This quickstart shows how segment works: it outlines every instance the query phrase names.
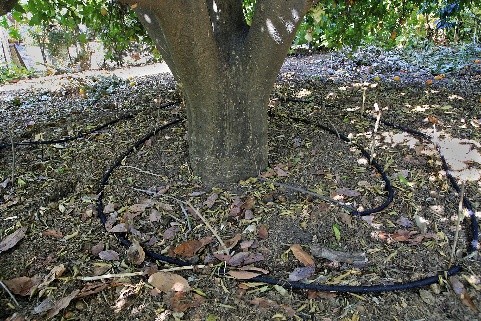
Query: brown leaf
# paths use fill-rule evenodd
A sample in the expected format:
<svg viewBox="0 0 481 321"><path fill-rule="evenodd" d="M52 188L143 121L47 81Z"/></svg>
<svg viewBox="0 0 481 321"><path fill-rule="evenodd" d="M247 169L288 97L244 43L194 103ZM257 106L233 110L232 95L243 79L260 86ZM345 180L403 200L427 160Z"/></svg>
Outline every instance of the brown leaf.
<svg viewBox="0 0 481 321"><path fill-rule="evenodd" d="M104 211L105 214L109 214L114 212L116 207L117 207L116 204L112 203L110 203L105 206Z"/></svg>
<svg viewBox="0 0 481 321"><path fill-rule="evenodd" d="M150 213L149 218L150 222L156 222L161 221L162 216L161 215L159 211L155 209L152 209Z"/></svg>
<svg viewBox="0 0 481 321"><path fill-rule="evenodd" d="M194 256L204 245L198 240L189 240L187 241L182 243L176 247L175 246L174 252L175 254L183 257L190 258Z"/></svg>
<svg viewBox="0 0 481 321"><path fill-rule="evenodd" d="M32 278L28 277L19 277L14 279L6 280L4 282L5 284L11 292L17 295L23 296L27 296L31 294L33 288L39 284L41 280L37 277Z"/></svg>
<svg viewBox="0 0 481 321"><path fill-rule="evenodd" d="M252 196L248 196L243 203L242 202L241 208L247 210L251 210L254 206L256 202L256 201L255 197Z"/></svg>
<svg viewBox="0 0 481 321"><path fill-rule="evenodd" d="M75 298L80 291L78 290L74 290L67 296L55 302L53 307L52 308L47 314L47 318L49 319L58 314L61 310L65 308L70 304L71 300Z"/></svg>
<svg viewBox="0 0 481 321"><path fill-rule="evenodd" d="M313 266L309 266L305 267L298 267L293 270L289 275L288 281L298 281L309 278L309 277L313 275L315 271L315 267Z"/></svg>
<svg viewBox="0 0 481 321"><path fill-rule="evenodd" d="M133 240L132 243L127 251L127 256L130 262L131 262L135 265L139 265L144 262L145 258L145 253L142 247L137 240Z"/></svg>
<svg viewBox="0 0 481 321"><path fill-rule="evenodd" d="M150 276L148 282L153 286L159 290L163 292L175 291L176 292L187 292L191 290L187 280L181 276L173 273L160 271L155 273Z"/></svg>
<svg viewBox="0 0 481 321"><path fill-rule="evenodd" d="M121 223L114 226L111 229L107 230L111 233L124 233L128 231L127 227L125 223Z"/></svg>
<svg viewBox="0 0 481 321"><path fill-rule="evenodd" d="M225 241L224 242L225 246L229 249L231 249L235 247L240 240L241 240L242 236L241 234L236 234L234 237Z"/></svg>
<svg viewBox="0 0 481 321"><path fill-rule="evenodd" d="M250 264L257 262L265 260L264 259L264 257L262 253L250 253L244 260L243 264L245 265Z"/></svg>
<svg viewBox="0 0 481 321"><path fill-rule="evenodd" d="M453 289L455 293L459 295L461 301L465 306L469 307L472 311L477 312L479 311L469 294L465 288L463 283L461 282L457 276L451 276L449 279Z"/></svg>
<svg viewBox="0 0 481 321"><path fill-rule="evenodd" d="M315 266L315 263L313 257L302 249L302 247L298 244L292 244L290 248L293 254L296 258L298 260L305 266Z"/></svg>
<svg viewBox="0 0 481 321"><path fill-rule="evenodd" d="M201 305L205 300L203 297L195 293L191 295L184 292L174 292L169 299L170 307L174 312L184 312L188 309L197 307Z"/></svg>
<svg viewBox="0 0 481 321"><path fill-rule="evenodd" d="M172 240L180 229L179 226L171 226L165 230L163 234L163 238L166 240Z"/></svg>
<svg viewBox="0 0 481 321"><path fill-rule="evenodd" d="M227 274L235 278L236 279L242 280L251 279L258 276L262 274L262 273L251 272L249 271L230 270Z"/></svg>
<svg viewBox="0 0 481 321"><path fill-rule="evenodd" d="M153 204L147 203L140 203L138 204L134 204L130 206L129 207L128 211L133 212L144 212L146 208L150 207Z"/></svg>
<svg viewBox="0 0 481 321"><path fill-rule="evenodd" d="M119 259L119 255L116 251L112 250L104 250L99 253L99 258L103 260L110 261L118 261Z"/></svg>
<svg viewBox="0 0 481 321"><path fill-rule="evenodd" d="M243 264L244 264L244 260L251 254L248 252L239 252L232 256L227 262L228 265L233 266L239 266Z"/></svg>
<svg viewBox="0 0 481 321"><path fill-rule="evenodd" d="M57 238L62 238L63 236L62 232L56 230L50 229L48 229L44 231L43 230L42 235Z"/></svg>
<svg viewBox="0 0 481 321"><path fill-rule="evenodd" d="M100 252L103 251L104 247L104 244L101 240L99 243L93 246L92 245L91 251L92 255L96 256L99 255Z"/></svg>
<svg viewBox="0 0 481 321"><path fill-rule="evenodd" d="M205 204L207 208L211 208L214 204L218 197L218 194L216 193L212 193L207 199L204 203L204 206Z"/></svg>
<svg viewBox="0 0 481 321"><path fill-rule="evenodd" d="M0 243L0 253L8 250L15 246L19 241L25 237L26 232L28 228L25 226L18 229L14 232L5 237Z"/></svg>
<svg viewBox="0 0 481 321"><path fill-rule="evenodd" d="M282 164L278 164L273 168L275 172L278 177L286 177L290 174L287 171L287 166L285 166Z"/></svg>
<svg viewBox="0 0 481 321"><path fill-rule="evenodd" d="M80 291L76 297L76 299L81 298L98 293L104 290L110 286L112 284L102 282L99 282L95 283L89 283L84 286Z"/></svg>
<svg viewBox="0 0 481 321"><path fill-rule="evenodd" d="M267 239L268 237L268 230L266 225L262 224L261 224L258 229L258 233L257 233L259 238L262 239Z"/></svg>
<svg viewBox="0 0 481 321"><path fill-rule="evenodd" d="M358 191L347 188L338 188L335 190L335 194L340 195L346 196L349 197L356 197L361 195Z"/></svg>
<svg viewBox="0 0 481 321"><path fill-rule="evenodd" d="M56 279L62 276L66 269L64 265L60 264L52 268L49 273L45 276L41 284L38 285L39 295L39 297L41 297L44 291L50 284L52 282Z"/></svg>

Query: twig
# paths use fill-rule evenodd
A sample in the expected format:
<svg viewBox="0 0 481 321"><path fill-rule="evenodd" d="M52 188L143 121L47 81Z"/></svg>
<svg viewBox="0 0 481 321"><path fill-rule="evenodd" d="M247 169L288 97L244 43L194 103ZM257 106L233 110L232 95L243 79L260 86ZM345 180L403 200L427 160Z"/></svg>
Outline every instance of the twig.
<svg viewBox="0 0 481 321"><path fill-rule="evenodd" d="M460 198L458 208L458 215L456 223L456 227L453 245L450 258L450 263L451 265L454 261L457 244L459 238L459 234L460 226L462 220L463 214L463 202L465 186L466 181L462 181L462 183L460 193Z"/></svg>
<svg viewBox="0 0 481 321"><path fill-rule="evenodd" d="M11 127L10 128L10 138L12 154L12 163L11 174L11 178L12 186L15 186L15 174L16 160L15 149L15 145L13 139L13 131Z"/></svg>
<svg viewBox="0 0 481 321"><path fill-rule="evenodd" d="M161 272L172 272L184 270L201 269L207 268L210 266L206 265L193 265L189 266L182 266L174 267L166 269L158 270Z"/></svg>
<svg viewBox="0 0 481 321"><path fill-rule="evenodd" d="M365 103L366 99L366 95L367 87L364 87L363 89L362 104L360 112L362 116L363 113L364 115Z"/></svg>
<svg viewBox="0 0 481 321"><path fill-rule="evenodd" d="M86 277L77 277L76 279L84 281L93 281L106 279L115 278L119 278L136 276L140 276L145 274L145 272L143 271L140 271L136 272L130 272L114 274L108 274L96 276Z"/></svg>
<svg viewBox="0 0 481 321"><path fill-rule="evenodd" d="M137 276L142 276L147 274L143 271L139 271L135 272L130 272L115 274L107 274L98 276L76 277L76 279L84 281L93 281L109 279L114 278L119 278ZM208 265L192 265L188 266L181 266L175 267L159 270L159 272L172 272L185 270L202 269L209 267Z"/></svg>
<svg viewBox="0 0 481 321"><path fill-rule="evenodd" d="M190 218L188 213L183 205L182 201L181 203L180 201L179 204L181 208L183 214L184 214L188 229L185 234L187 238L188 232L189 234L192 229L191 230Z"/></svg>
<svg viewBox="0 0 481 321"><path fill-rule="evenodd" d="M381 116L381 111L377 103L375 103L374 106L375 110L377 113L376 121L372 136L372 139L370 149L370 158L369 163L371 164L374 157L374 152L376 139L376 135L378 130Z"/></svg>
<svg viewBox="0 0 481 321"><path fill-rule="evenodd" d="M276 186L285 188L313 196L324 201L334 204L341 207L345 209L349 212L356 212L357 210L353 207L345 203L337 201L319 194L305 189L294 186L265 179L266 178L259 178L259 180L265 182L270 183Z"/></svg>
<svg viewBox="0 0 481 321"><path fill-rule="evenodd" d="M0 284L3 288L8 294L17 307L19 307L20 306L18 302L5 284L1 281L0 280Z"/></svg>
<svg viewBox="0 0 481 321"><path fill-rule="evenodd" d="M224 254L229 254L229 250L223 241L220 237L217 232L210 224L200 212L200 211L193 207L191 203L187 201L185 204L192 208L192 209L196 214L203 222L213 234L219 242L221 246L223 249L222 251L226 253Z"/></svg>
<svg viewBox="0 0 481 321"><path fill-rule="evenodd" d="M144 192L154 196L169 198L175 200L180 203L189 206L202 221L213 234L219 242L222 248L223 248L222 252L225 252L227 255L229 251L227 247L216 231L210 224L202 214L188 201L183 201L179 199L169 195L162 194L158 195L155 193L151 191L139 189L137 188L133 188L134 190Z"/></svg>

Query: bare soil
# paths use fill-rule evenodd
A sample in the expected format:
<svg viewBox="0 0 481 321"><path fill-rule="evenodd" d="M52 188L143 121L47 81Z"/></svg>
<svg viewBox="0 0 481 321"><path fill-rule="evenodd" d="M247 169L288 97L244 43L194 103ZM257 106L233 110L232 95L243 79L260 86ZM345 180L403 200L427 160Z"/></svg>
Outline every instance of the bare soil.
<svg viewBox="0 0 481 321"><path fill-rule="evenodd" d="M0 320L43 320L50 314L53 320L430 320L481 320L481 265L477 255L467 256L470 218L464 218L460 226L455 262L464 270L452 279L440 274L438 284L404 291L363 294L295 290L218 274L226 264L219 259L219 241L213 234L214 230L224 242L234 241L230 269L255 271L284 281L305 272L303 283L364 286L412 281L448 270L456 232L459 196L449 183L434 145L419 138L410 146L400 130L381 124L375 131L375 102L382 111L381 118L419 131L433 129L456 138L481 141L481 68L475 64L437 79L427 71L397 69L387 65L365 66L341 56L316 55L288 58L273 92L270 107L270 166L264 173L231 186L208 188L190 172L184 120L159 132L122 160L109 179L102 195L107 219L106 228L99 222L96 205L101 178L114 161L146 134L175 119L185 117L179 93L170 74L152 75L130 79L73 77L54 89L17 89L10 87L0 94L0 138L5 147L0 150L0 241L22 227L27 227L26 235L10 249L0 253L0 280L6 284L18 305L5 289L0 288ZM396 190L394 201L387 209L363 218L350 215L340 202L358 210L373 208L386 201L383 177L362 157L354 142L373 152ZM182 259L193 265L187 270L171 270L176 266L142 256L138 249L123 247L114 231L127 231L127 236L152 252ZM184 278L192 289L187 292L161 292L149 282L149 276L164 269ZM366 256L362 264L312 256L315 246L340 252L352 258L354 252ZM466 195L478 210L481 199L481 183L475 180L466 184ZM11 147L11 142L44 141L79 136L71 141ZM318 123L350 137L353 143L346 143L336 135L316 127ZM87 280L81 278L117 274L110 278ZM90 134L90 130L117 119L114 123ZM307 273L308 260L314 259L315 268ZM302 251L292 250L293 244L300 244ZM469 165L479 171L480 164L473 162ZM250 255L253 263L240 258ZM179 103L164 108L165 102ZM196 212L211 224L209 228ZM366 115L360 113L364 103Z"/></svg>

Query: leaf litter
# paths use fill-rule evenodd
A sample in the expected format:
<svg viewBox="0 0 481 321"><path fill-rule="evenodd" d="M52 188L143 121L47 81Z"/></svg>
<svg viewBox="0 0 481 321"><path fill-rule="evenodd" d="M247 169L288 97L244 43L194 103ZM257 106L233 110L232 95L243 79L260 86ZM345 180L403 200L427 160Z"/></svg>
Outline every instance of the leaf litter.
<svg viewBox="0 0 481 321"><path fill-rule="evenodd" d="M193 264L203 263L209 255L214 257L209 267L214 270L232 260L238 277L248 281L250 276L267 274L284 279L328 281L333 284L374 284L396 282L409 279L412 272L424 276L447 266L443 254L449 252L448 244L438 231L452 238L452 224L449 217L455 214L454 196L439 173L439 159L427 149L435 149L392 131L387 138L381 126L375 152L391 177L408 170L404 177L411 186L398 179L397 200L387 211L363 220L351 217L335 206L318 200L305 193L258 180L246 180L235 188L207 189L190 176L186 159L185 128L170 129L150 141L145 150L124 160L124 165L113 174L111 185L106 188L108 222L105 227L113 233L129 233L139 242L130 249L119 247L98 224L95 213L95 188L97 180L118 152L130 146L134 134L149 130L153 121L162 122L181 109L142 114L132 123L122 123L89 140L74 141L59 148L45 145L41 155L40 150L18 148L18 181L9 182L9 169L1 170L0 209L8 219L1 222L2 240L15 231L15 223L29 224L28 237L20 237L3 253L1 271L20 271L12 277L22 277L12 287L24 295L42 283L42 296L49 294L41 313L73 312L82 319L111 319L113 312L120 319L130 319L132 313L151 317L154 311L142 305L143 300L154 301L165 316L180 312L188 320L200 314L204 320L210 315L229 317L233 315L269 319L275 316L317 317L334 319L355 305L362 314L380 318L389 315L402 319L421 319L429 312L438 320L449 319L446 312L473 318L476 312L464 297L468 294L475 307L479 301L477 283L463 280L465 293L457 282L452 285L461 305L452 300L449 289L442 284L437 292L398 293L385 296L353 296L341 300L334 294L310 293L313 302L308 304L304 293L288 292L290 296L271 286L253 285L243 293L239 283L217 277L215 273L167 272L185 280L178 283L204 293L205 297L192 291L163 293L163 300L154 299L150 289L142 285L142 276L125 276L150 264L141 253L141 247L187 259ZM383 182L354 149L311 127L275 119L271 120L270 158L271 168L261 175L277 183L299 186L328 198L337 197L357 208L371 208L383 201ZM272 111L278 115L293 114L333 126L340 132L353 135L358 143L369 146L371 136L359 135L374 126L355 114L362 102L362 88L352 84L358 70L352 60L333 58L339 69L351 70L342 76L329 74L317 56L300 58L305 65L297 75L282 74L275 94L293 97L301 91L311 102L305 106L279 102ZM442 109L456 87L443 88L436 79L429 86L438 93L425 93L425 80L407 74L392 82L393 76L381 77L376 86L366 86L365 105L377 103L384 108L382 117L394 119L418 129L435 127L450 135L480 141L479 132L475 132L478 116L467 92L474 93L473 82L467 81L463 90L458 91L455 108ZM57 96L42 92L52 103L48 106L72 116L73 128L109 120L126 110L149 108L160 93L149 90L160 80L148 76L135 87L115 91L116 98L126 97L116 110L105 108L112 96L104 96L101 105L89 105L87 114L75 103L66 110L66 101L86 99L71 93ZM61 124L44 106L36 110L35 123L26 130L28 135L56 138ZM188 205L184 212L178 202L162 195L189 202L203 214L230 251L217 259L214 254L221 249L219 242ZM87 285L73 276L105 275L120 272L117 281ZM95 313L73 307L75 290L93 305ZM7 101L3 105L13 123L31 110L15 110ZM316 255L310 244L318 244L334 253L328 258ZM478 163L462 158L453 168L479 168ZM26 253L37 253L27 268L17 269ZM104 293L114 294L118 302L95 303ZM307 74L313 69L323 80L296 78ZM468 185L469 196L479 194L479 184ZM466 154L474 159L479 146L471 144ZM348 266L364 259L363 252L370 259L365 266ZM135 90L144 92L141 102L131 98ZM475 178L476 172L466 172L460 179ZM172 97L176 92L170 87L161 96ZM52 269L62 263L70 268L57 275L62 270ZM32 222L28 211L38 213L38 221ZM443 215L430 209L443 205ZM32 163L32 169L22 168L21 163ZM423 86L406 86L410 80ZM15 129L16 139L25 129ZM205 237L213 240L199 247ZM187 250L174 253L179 245ZM32 92L32 104L39 95ZM460 124L460 114L467 120ZM436 303L426 308L426 301ZM288 84L281 81L290 76ZM150 190L148 194L135 189Z"/></svg>

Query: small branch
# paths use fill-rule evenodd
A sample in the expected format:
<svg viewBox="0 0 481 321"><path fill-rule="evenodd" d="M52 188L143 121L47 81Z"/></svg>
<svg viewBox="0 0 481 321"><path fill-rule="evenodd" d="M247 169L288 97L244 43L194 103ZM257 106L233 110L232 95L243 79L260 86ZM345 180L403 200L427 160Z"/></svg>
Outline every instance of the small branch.
<svg viewBox="0 0 481 321"><path fill-rule="evenodd" d="M450 258L450 264L454 263L456 249L459 236L460 225L462 220L463 214L463 202L465 187L466 182L462 181L461 189L460 194L460 198L458 208L458 216L456 222L456 227L453 245Z"/></svg>
<svg viewBox="0 0 481 321"><path fill-rule="evenodd" d="M159 272L172 272L184 270L202 269L210 267L207 265L192 265L190 266L182 266L174 267L166 269L159 270Z"/></svg>
<svg viewBox="0 0 481 321"><path fill-rule="evenodd" d="M4 287L3 288L8 294L17 307L19 307L20 306L18 302L5 284L1 281L0 282L0 286Z"/></svg>
<svg viewBox="0 0 481 321"><path fill-rule="evenodd" d="M141 271L137 271L139 272L131 272L115 274L108 274L96 276L86 277L77 277L76 279L84 281L92 281L108 279L115 278L119 278L136 276L140 276L145 275L145 272Z"/></svg>
<svg viewBox="0 0 481 321"><path fill-rule="evenodd" d="M377 103L375 103L374 106L375 110L377 113L375 126L373 131L371 144L370 149L370 158L369 163L371 164L374 157L374 152L376 140L376 135L378 130L381 117L381 111Z"/></svg>
<svg viewBox="0 0 481 321"><path fill-rule="evenodd" d="M133 188L134 190L144 192L150 195L160 197L169 198L175 200L180 203L189 206L195 213L203 222L216 238L219 242L225 253L228 254L229 251L227 247L216 231L210 224L207 220L190 202L181 200L172 196L163 194L158 195L154 192L146 190L139 189L137 188ZM184 214L185 215L186 211Z"/></svg>
<svg viewBox="0 0 481 321"><path fill-rule="evenodd" d="M196 214L203 222L207 227L213 234L219 242L223 250L226 254L229 254L229 250L223 241L220 237L217 232L210 224L202 214L194 207L192 205L190 202L185 202L185 204L192 208L192 209Z"/></svg>
<svg viewBox="0 0 481 321"><path fill-rule="evenodd" d="M187 238L188 233L192 230L191 227L189 214L187 212L182 202L179 202L183 215L184 214L188 229L185 234Z"/></svg>
<svg viewBox="0 0 481 321"><path fill-rule="evenodd" d="M11 178L12 186L15 186L15 175L16 159L15 150L15 146L13 138L13 131L11 127L10 130L10 138L12 154L12 163L11 174Z"/></svg>

